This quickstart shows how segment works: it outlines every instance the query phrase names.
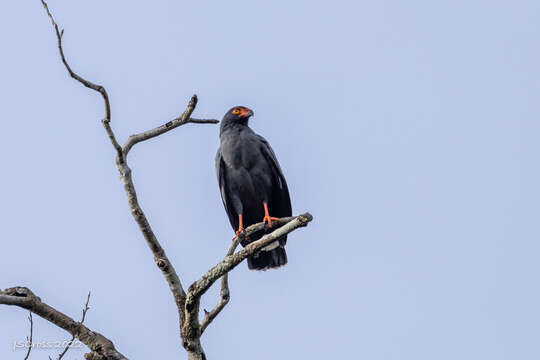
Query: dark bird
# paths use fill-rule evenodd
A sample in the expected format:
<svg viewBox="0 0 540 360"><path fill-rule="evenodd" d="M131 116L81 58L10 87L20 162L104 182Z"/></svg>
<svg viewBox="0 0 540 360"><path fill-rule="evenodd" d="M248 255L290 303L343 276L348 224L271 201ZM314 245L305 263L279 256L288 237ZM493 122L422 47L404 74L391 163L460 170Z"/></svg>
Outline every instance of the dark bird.
<svg viewBox="0 0 540 360"><path fill-rule="evenodd" d="M261 136L255 133L248 125L249 118L253 115L253 111L243 106L236 106L229 110L224 116L221 122L220 133L220 144L216 156L216 170L223 203L232 227L237 237L247 226L263 221L270 225L279 218L292 215L291 204L287 184L274 152L267 141ZM247 259L249 269L262 270L279 267L287 263L285 247L287 236L284 236ZM253 240L258 240L266 231L258 236L252 236ZM252 240L244 241L240 244L246 246Z"/></svg>

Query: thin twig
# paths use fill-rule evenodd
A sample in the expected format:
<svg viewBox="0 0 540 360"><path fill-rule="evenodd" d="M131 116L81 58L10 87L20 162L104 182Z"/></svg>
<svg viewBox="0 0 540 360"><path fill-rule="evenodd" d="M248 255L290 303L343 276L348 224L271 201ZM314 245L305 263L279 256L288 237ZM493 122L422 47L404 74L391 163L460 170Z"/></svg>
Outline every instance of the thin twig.
<svg viewBox="0 0 540 360"><path fill-rule="evenodd" d="M123 157L122 148L119 144L110 126L111 116L111 110L109 98L106 89L102 86L91 82L78 75L72 70L65 57L62 44L62 38L65 30L60 30L53 16L49 10L47 3L43 0L41 1L48 15L55 30L57 38L59 50L62 62L64 65L70 76L85 86L100 93L103 97L105 108L105 116L102 121L104 127L113 146L117 153L117 158L120 163L123 163Z"/></svg>
<svg viewBox="0 0 540 360"><path fill-rule="evenodd" d="M32 346L33 336L33 322L32 313L33 312L29 311L29 315L28 319L30 323L30 333L27 344L28 348L28 350L24 359L25 360L26 360L29 358L33 345Z"/></svg>
<svg viewBox="0 0 540 360"><path fill-rule="evenodd" d="M104 358L112 360L127 360L127 358L117 351L111 341L99 333L91 330L84 325L80 323L45 303L29 289L24 287L16 287L0 291L0 304L16 306L26 309L72 334L89 348L96 356L92 358Z"/></svg>
<svg viewBox="0 0 540 360"><path fill-rule="evenodd" d="M84 323L87 311L89 310L89 306L88 306L90 298L91 293L89 291L86 301L85 306L82 311L82 315L81 320L79 323L82 324ZM68 343L64 350L59 355L57 359L57 360L61 360L63 357L71 347L75 338L74 334L71 339Z"/></svg>

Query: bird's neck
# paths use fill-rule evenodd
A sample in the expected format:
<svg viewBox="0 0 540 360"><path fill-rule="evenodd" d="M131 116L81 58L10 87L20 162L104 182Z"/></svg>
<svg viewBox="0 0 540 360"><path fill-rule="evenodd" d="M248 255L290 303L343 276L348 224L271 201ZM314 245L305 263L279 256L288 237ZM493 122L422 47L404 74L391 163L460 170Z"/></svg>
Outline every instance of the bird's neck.
<svg viewBox="0 0 540 360"><path fill-rule="evenodd" d="M244 128L248 128L248 119L244 119L246 120L233 120L235 121L227 120L223 120L221 121L220 130L220 134L228 130L236 129L239 130Z"/></svg>

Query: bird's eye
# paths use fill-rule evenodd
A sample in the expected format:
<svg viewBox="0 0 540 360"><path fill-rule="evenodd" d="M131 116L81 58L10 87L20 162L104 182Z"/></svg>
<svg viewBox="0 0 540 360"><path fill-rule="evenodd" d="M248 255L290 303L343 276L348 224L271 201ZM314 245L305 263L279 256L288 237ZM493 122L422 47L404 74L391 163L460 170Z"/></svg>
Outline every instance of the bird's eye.
<svg viewBox="0 0 540 360"><path fill-rule="evenodd" d="M236 115L240 113L240 109L238 108L236 108L231 112Z"/></svg>

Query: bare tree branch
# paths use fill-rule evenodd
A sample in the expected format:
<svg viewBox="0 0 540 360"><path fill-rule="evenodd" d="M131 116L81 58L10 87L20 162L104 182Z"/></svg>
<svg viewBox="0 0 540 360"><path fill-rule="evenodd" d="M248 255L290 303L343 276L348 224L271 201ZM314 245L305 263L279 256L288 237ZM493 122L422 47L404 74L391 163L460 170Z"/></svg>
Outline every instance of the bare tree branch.
<svg viewBox="0 0 540 360"><path fill-rule="evenodd" d="M197 123L202 124L206 123L215 124L220 121L213 119L198 119L190 118L190 115L194 110L198 100L196 95L193 95L185 111L177 118L151 130L130 136L123 147L123 152L126 157L133 146L138 143L163 134L175 128L188 123Z"/></svg>
<svg viewBox="0 0 540 360"><path fill-rule="evenodd" d="M90 293L89 291L86 301L85 306L82 311L82 315L81 319L80 324L83 324L85 320L86 314L89 309L89 306L88 306L90 298ZM71 347L75 338L74 334L71 339L68 343L64 350L59 355L57 359L57 360L61 360L63 357Z"/></svg>
<svg viewBox="0 0 540 360"><path fill-rule="evenodd" d="M93 352L85 355L86 358L90 360L97 359L126 360L128 359L116 350L113 343L108 339L102 335L89 329L81 323L75 321L71 318L43 302L30 289L23 287L13 287L0 292L0 304L17 306L28 310L67 331L87 346Z"/></svg>
<svg viewBox="0 0 540 360"><path fill-rule="evenodd" d="M33 312L29 311L29 315L28 319L30 323L30 334L28 338L28 349L25 357L24 360L28 360L29 357L33 346L32 342L33 340L33 322L32 313Z"/></svg>

